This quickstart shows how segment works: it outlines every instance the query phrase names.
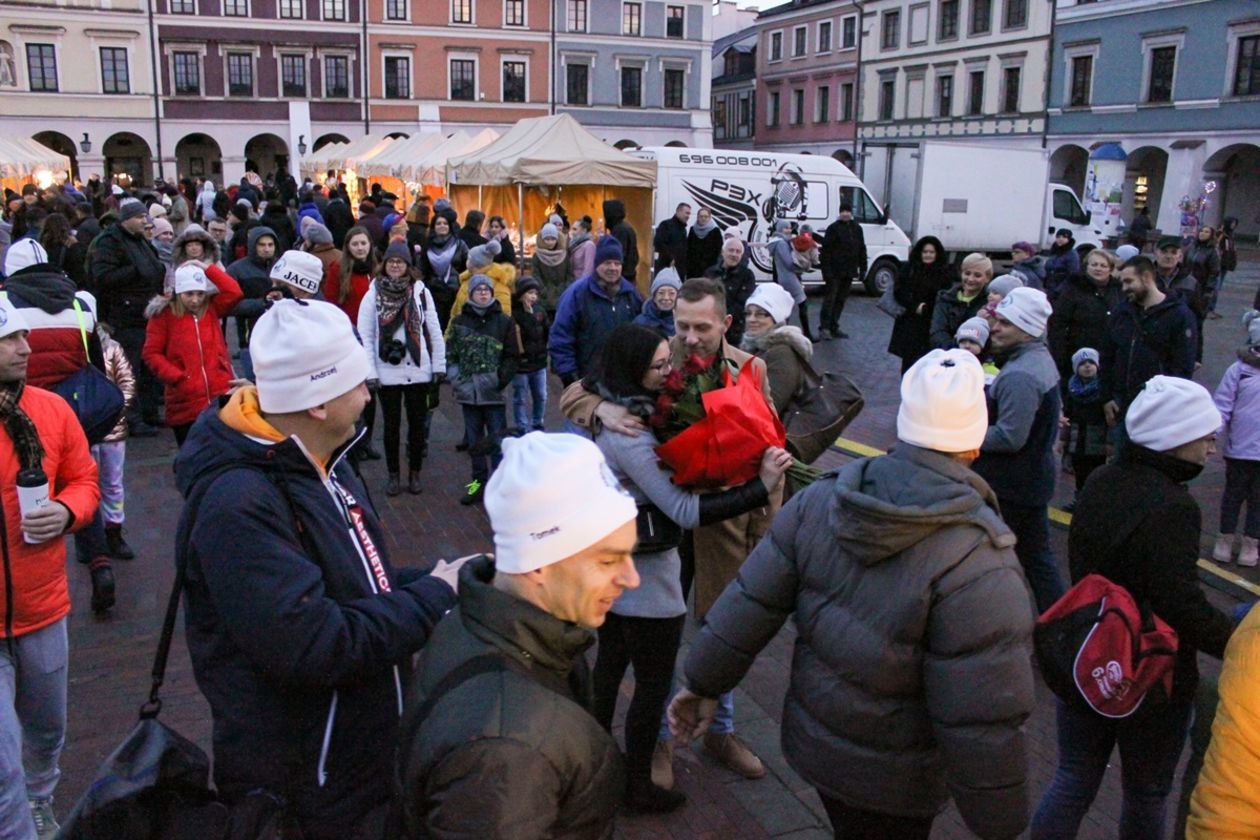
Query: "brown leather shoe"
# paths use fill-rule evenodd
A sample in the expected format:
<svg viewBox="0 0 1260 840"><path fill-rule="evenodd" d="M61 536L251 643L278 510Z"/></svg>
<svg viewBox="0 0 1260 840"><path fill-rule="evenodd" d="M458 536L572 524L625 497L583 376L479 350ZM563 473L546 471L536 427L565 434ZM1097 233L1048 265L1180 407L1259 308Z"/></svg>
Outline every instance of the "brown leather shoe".
<svg viewBox="0 0 1260 840"><path fill-rule="evenodd" d="M657 741L652 755L650 777L652 783L665 790L672 790L675 783L672 763L673 759L673 744L672 740Z"/></svg>
<svg viewBox="0 0 1260 840"><path fill-rule="evenodd" d="M713 733L706 733L703 742L706 750L730 769L748 779L758 779L764 777L766 772L763 764L759 758L732 733L717 734Z"/></svg>

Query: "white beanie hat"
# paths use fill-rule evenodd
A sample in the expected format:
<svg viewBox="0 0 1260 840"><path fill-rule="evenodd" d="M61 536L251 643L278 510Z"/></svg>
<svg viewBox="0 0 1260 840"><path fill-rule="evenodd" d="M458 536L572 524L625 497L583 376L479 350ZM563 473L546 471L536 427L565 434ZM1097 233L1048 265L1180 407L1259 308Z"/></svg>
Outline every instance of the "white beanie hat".
<svg viewBox="0 0 1260 840"><path fill-rule="evenodd" d="M1120 263L1122 264L1132 258L1139 255L1140 251L1137 247L1130 244L1120 245L1116 250L1115 254Z"/></svg>
<svg viewBox="0 0 1260 840"><path fill-rule="evenodd" d="M776 283L759 283L753 293L746 302L745 306L756 305L770 314L777 325L786 323L791 314L794 303L791 293Z"/></svg>
<svg viewBox="0 0 1260 840"><path fill-rule="evenodd" d="M1100 355L1097 349L1086 347L1082 347L1075 352L1071 358L1072 369L1074 373L1084 361L1089 361L1096 365L1100 363Z"/></svg>
<svg viewBox="0 0 1260 840"><path fill-rule="evenodd" d="M197 266L189 264L183 264L174 273L174 290L177 295L186 292L208 292L210 288L210 283L203 269Z"/></svg>
<svg viewBox="0 0 1260 840"><path fill-rule="evenodd" d="M1125 426L1130 440L1135 444L1157 451L1164 452L1207 436L1221 428L1222 419L1208 390L1191 380L1157 374L1149 380L1130 405L1125 416Z"/></svg>
<svg viewBox="0 0 1260 840"><path fill-rule="evenodd" d="M519 575L560 561L588 548L637 517L636 502L619 484L598 447L590 440L573 434L532 432L522 437L505 439L502 444L503 459L486 486L485 505L494 533L496 570Z"/></svg>
<svg viewBox="0 0 1260 840"><path fill-rule="evenodd" d="M1047 323L1052 313L1052 308L1044 291L1027 287L1020 287L1010 291L997 305L994 311L996 315L1008 321L1034 338L1040 338L1045 334Z"/></svg>
<svg viewBox="0 0 1260 840"><path fill-rule="evenodd" d="M900 440L913 445L945 453L965 452L981 448L988 426L988 410L984 391L985 375L982 367L974 355L962 349L936 350L931 351L912 366L903 377L901 385L901 402L897 419L897 435Z"/></svg>
<svg viewBox="0 0 1260 840"><path fill-rule="evenodd" d="M250 338L249 347L256 376L260 405L265 413L291 413L317 406L349 392L367 380L370 368L367 354L356 338L349 319L341 309L330 303L317 301L280 300L273 304L257 321Z"/></svg>
<svg viewBox="0 0 1260 840"><path fill-rule="evenodd" d="M0 293L0 339L21 331L30 331L29 324L21 310L17 309L9 299L7 293Z"/></svg>
<svg viewBox="0 0 1260 840"><path fill-rule="evenodd" d="M323 278L323 264L317 255L302 251L290 250L283 253L270 270L270 278L275 281L279 281L313 295L318 294Z"/></svg>
<svg viewBox="0 0 1260 840"><path fill-rule="evenodd" d="M19 271L34 265L48 263L48 256L46 251L37 240L29 238L24 238L11 243L5 255L4 266L4 272L6 276L10 277Z"/></svg>
<svg viewBox="0 0 1260 840"><path fill-rule="evenodd" d="M148 215L155 219L161 218L167 216L167 210L161 203L153 203L148 206L147 211Z"/></svg>

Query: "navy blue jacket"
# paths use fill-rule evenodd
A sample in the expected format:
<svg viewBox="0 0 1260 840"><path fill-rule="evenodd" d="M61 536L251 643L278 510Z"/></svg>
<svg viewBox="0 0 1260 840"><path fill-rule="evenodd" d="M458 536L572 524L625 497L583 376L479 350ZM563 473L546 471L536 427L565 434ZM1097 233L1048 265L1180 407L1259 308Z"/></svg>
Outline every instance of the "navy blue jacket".
<svg viewBox="0 0 1260 840"><path fill-rule="evenodd" d="M196 680L212 709L215 786L230 799L260 788L284 795L306 838L354 837L368 814L387 805L406 666L456 598L447 583L412 569L393 570L385 554L385 537L361 483L338 452L327 482L296 440L266 445L227 426L214 406L199 417L176 464L177 485L187 501L177 531L176 556L186 564L186 637ZM357 517L375 550L353 535Z"/></svg>
<svg viewBox="0 0 1260 840"><path fill-rule="evenodd" d="M643 308L643 299L635 286L623 276L615 297L610 297L598 283L593 274L573 283L561 294L549 339L549 348L553 370L558 376L571 375L582 377L590 373L606 338L617 326L634 321Z"/></svg>
<svg viewBox="0 0 1260 840"><path fill-rule="evenodd" d="M1163 302L1146 310L1141 310L1131 302L1123 301L1114 309L1107 322L1105 339L1101 348L1101 388L1104 401L1115 400L1123 407L1127 406L1150 378L1159 374L1188 378L1193 376L1196 359L1198 329L1197 320L1178 292L1171 291Z"/></svg>

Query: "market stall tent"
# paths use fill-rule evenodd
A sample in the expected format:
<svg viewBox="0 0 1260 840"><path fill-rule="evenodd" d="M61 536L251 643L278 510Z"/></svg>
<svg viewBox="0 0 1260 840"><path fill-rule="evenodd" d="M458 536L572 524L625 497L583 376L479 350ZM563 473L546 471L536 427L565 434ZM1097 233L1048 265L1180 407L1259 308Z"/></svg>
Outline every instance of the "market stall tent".
<svg viewBox="0 0 1260 840"><path fill-rule="evenodd" d="M34 178L38 174L44 172L52 173L69 172L71 165L69 157L59 153L30 138L11 136L0 137L0 178L21 180Z"/></svg>
<svg viewBox="0 0 1260 840"><path fill-rule="evenodd" d="M444 142L446 138L441 133L424 133L401 139L381 148L374 154L361 158L356 170L360 177L386 176L394 179L409 180L403 176L402 169L413 161L422 157L429 151Z"/></svg>
<svg viewBox="0 0 1260 840"><path fill-rule="evenodd" d="M446 165L450 158L471 154L489 145L500 137L499 133L493 129L487 128L470 137L465 131L458 131L441 144L410 164L404 171L403 178L424 184L446 185Z"/></svg>

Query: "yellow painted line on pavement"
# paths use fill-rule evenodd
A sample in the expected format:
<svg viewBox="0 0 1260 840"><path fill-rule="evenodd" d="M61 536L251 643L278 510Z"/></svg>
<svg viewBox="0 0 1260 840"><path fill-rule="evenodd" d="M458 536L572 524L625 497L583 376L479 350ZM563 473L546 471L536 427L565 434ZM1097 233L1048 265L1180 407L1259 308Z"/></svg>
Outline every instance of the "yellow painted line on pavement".
<svg viewBox="0 0 1260 840"><path fill-rule="evenodd" d="M1229 582L1234 585L1245 590L1255 597L1260 598L1260 587L1237 574L1225 568L1210 560L1200 558L1197 562L1198 567Z"/></svg>

